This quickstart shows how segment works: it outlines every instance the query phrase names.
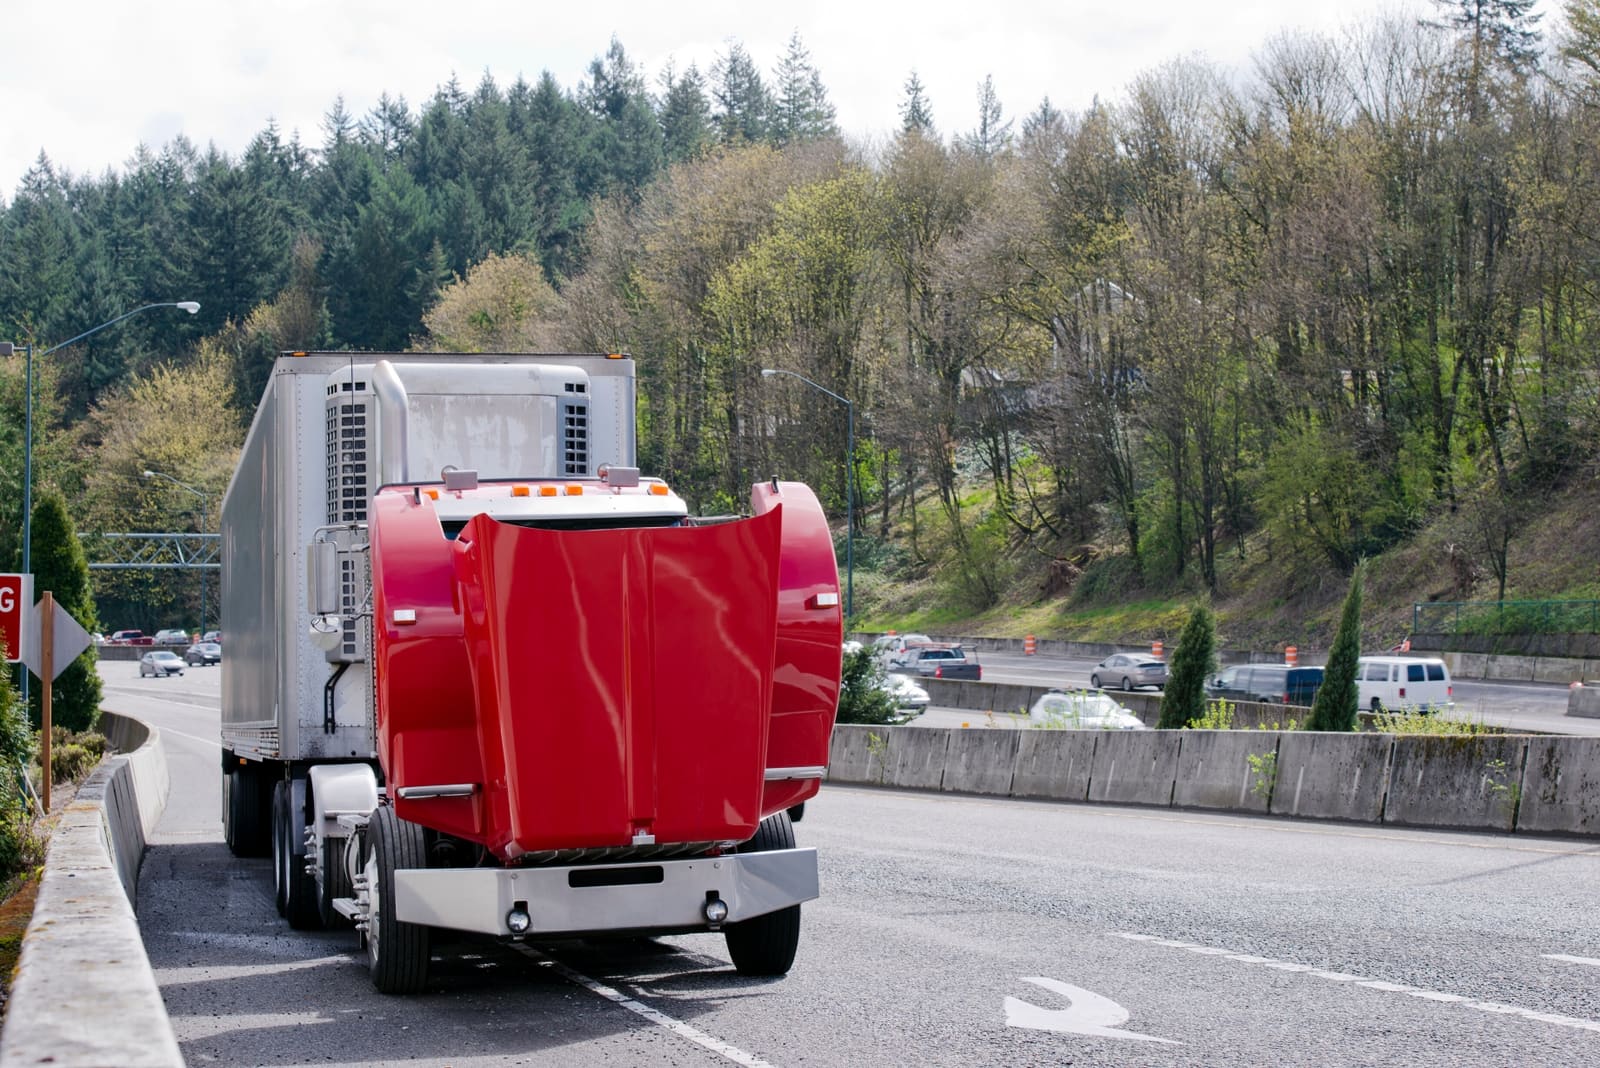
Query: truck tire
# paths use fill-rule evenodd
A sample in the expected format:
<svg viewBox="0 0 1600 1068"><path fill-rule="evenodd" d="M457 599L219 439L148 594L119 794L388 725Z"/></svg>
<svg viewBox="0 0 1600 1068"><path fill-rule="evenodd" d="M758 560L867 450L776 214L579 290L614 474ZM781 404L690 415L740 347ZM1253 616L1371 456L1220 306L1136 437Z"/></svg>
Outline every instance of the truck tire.
<svg viewBox="0 0 1600 1068"><path fill-rule="evenodd" d="M397 921L393 916L394 872L398 869L427 867L423 828L398 818L391 807L382 804L373 812L367 831L369 849L367 926L366 939L370 976L377 991L387 994L408 994L420 992L426 984L430 952L429 927Z"/></svg>
<svg viewBox="0 0 1600 1068"><path fill-rule="evenodd" d="M294 854L292 798L293 794L291 784L283 779L274 784L273 793L272 853L274 865L276 895L279 913L287 919L291 928L298 930L316 929L321 926L314 880L305 872L305 859Z"/></svg>
<svg viewBox="0 0 1600 1068"><path fill-rule="evenodd" d="M725 929L725 939L731 959L738 973L749 976L782 976L791 968L797 951L800 929L800 906L796 904L752 919L728 925ZM737 849L739 853L760 852L795 848L795 841L792 824L788 812L779 812L762 821L755 836Z"/></svg>
<svg viewBox="0 0 1600 1068"><path fill-rule="evenodd" d="M281 782L274 785L271 818L271 844L270 853L273 863L274 903L279 916L287 916L286 903L287 873L286 865L282 853L281 829L283 821L283 791Z"/></svg>
<svg viewBox="0 0 1600 1068"><path fill-rule="evenodd" d="M266 855L269 845L269 815L262 785L263 778L258 769L245 765L228 768L223 779L225 839L232 853L239 857L253 857Z"/></svg>

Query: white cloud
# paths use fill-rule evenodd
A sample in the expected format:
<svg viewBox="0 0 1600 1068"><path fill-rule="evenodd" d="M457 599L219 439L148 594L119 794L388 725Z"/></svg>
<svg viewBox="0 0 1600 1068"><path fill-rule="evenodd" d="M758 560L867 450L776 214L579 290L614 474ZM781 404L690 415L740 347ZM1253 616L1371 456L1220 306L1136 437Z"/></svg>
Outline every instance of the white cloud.
<svg viewBox="0 0 1600 1068"><path fill-rule="evenodd" d="M1426 10L1422 0L1212 0L1138 0L1120 5L1084 0L995 0L974 4L818 0L802 9L744 2L563 4L469 0L427 4L412 0L10 0L5 13L8 47L0 78L5 117L0 126L0 193L9 194L43 149L58 167L93 176L124 163L142 141L155 149L178 133L236 155L270 120L314 147L322 142L321 120L338 95L352 114L363 115L385 90L417 107L454 74L469 91L488 70L502 87L548 69L564 87L572 88L615 34L653 81L667 60L708 70L730 39L737 39L769 71L796 29L813 56L848 134L866 137L895 127L905 79L914 67L928 91L938 126L947 132L969 129L975 122L977 84L991 74L1009 115L1025 115L1046 95L1063 108L1081 108L1093 98L1114 99L1137 72L1196 51L1225 66L1243 65L1264 40L1287 27L1327 33L1381 9Z"/></svg>

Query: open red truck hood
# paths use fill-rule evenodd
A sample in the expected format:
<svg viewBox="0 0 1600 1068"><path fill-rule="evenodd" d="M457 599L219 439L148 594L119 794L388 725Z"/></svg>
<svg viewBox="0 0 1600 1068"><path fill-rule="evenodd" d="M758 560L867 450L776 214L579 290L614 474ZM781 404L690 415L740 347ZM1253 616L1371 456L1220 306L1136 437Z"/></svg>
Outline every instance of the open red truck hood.
<svg viewBox="0 0 1600 1068"><path fill-rule="evenodd" d="M831 544L814 496L793 490L793 511L774 489L755 498L755 517L719 524L552 531L474 515L448 540L423 495L379 493L371 520L379 756L398 815L481 844L505 861L540 852L746 840L764 815L816 792L837 697L841 621ZM774 763L787 774L815 766L808 780L774 779ZM471 792L429 797L440 787L464 787Z"/></svg>

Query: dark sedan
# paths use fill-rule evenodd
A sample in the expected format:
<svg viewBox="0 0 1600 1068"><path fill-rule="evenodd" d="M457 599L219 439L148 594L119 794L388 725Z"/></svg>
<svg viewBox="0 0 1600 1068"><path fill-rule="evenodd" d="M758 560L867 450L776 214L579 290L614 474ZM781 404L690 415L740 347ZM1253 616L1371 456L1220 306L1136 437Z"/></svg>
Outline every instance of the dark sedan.
<svg viewBox="0 0 1600 1068"><path fill-rule="evenodd" d="M207 666L220 664L222 653L221 646L214 642L201 642L190 646L185 652L184 659L187 664L193 666Z"/></svg>

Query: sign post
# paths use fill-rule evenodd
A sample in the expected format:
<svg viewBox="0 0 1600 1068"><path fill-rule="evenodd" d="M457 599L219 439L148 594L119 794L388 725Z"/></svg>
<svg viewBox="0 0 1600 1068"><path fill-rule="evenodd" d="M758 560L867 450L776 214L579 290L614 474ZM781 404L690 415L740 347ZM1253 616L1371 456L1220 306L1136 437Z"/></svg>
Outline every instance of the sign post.
<svg viewBox="0 0 1600 1068"><path fill-rule="evenodd" d="M53 669L55 603L52 591L46 590L41 599L39 616L41 663L43 670L39 672L42 682L41 752L42 804L45 814L50 813L52 776L52 712L53 680L56 673Z"/></svg>

